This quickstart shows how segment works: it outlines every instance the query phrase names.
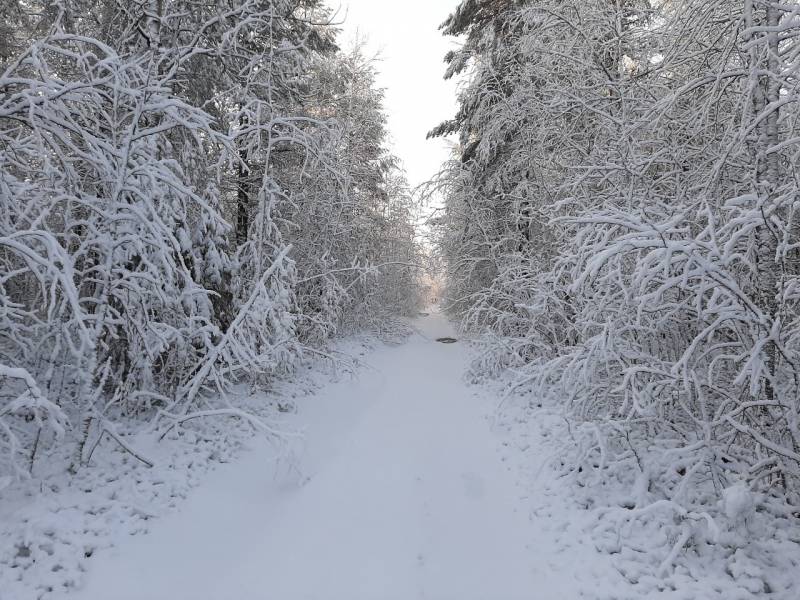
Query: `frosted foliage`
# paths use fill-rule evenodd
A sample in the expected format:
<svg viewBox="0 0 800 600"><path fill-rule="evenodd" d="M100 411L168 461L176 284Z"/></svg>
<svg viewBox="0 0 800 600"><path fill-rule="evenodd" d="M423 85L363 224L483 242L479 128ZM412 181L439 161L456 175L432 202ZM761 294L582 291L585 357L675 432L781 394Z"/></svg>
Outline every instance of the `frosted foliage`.
<svg viewBox="0 0 800 600"><path fill-rule="evenodd" d="M487 345L472 367L475 378L514 372L514 389L554 398L571 421L577 447L573 475L585 485L619 479L631 490L633 507L668 506L685 525L659 572L668 572L686 544L712 538L700 513L740 522L753 509L784 515L800 502L800 421L798 289L797 165L800 92L796 76L800 46L800 13L796 4L767 1L625 2L464 2L445 25L445 33L467 35L464 48L448 56L450 74L467 73L458 116L432 132L460 134L460 151L438 180L448 199L435 223L448 272L449 310L460 317L463 327L486 337Z"/></svg>
<svg viewBox="0 0 800 600"><path fill-rule="evenodd" d="M4 484L31 476L41 455L69 455L72 473L88 463L103 437L121 452L149 466L150 461L129 442L130 435L147 424L168 430L201 417L233 415L253 424L226 394L238 383L261 387L289 374L306 352L318 352L342 328L375 326L389 315L415 309L417 266L411 201L385 144L381 96L371 76L361 75L357 86L346 85L352 64L371 74L367 59L338 50L328 8L314 0L246 0L202 5L186 0L135 3L121 11L115 2L70 0L56 4L3 2L13 17L0 26L0 285L0 475ZM279 439L281 431L264 425L260 429ZM361 107L358 115L344 114L352 105Z"/></svg>

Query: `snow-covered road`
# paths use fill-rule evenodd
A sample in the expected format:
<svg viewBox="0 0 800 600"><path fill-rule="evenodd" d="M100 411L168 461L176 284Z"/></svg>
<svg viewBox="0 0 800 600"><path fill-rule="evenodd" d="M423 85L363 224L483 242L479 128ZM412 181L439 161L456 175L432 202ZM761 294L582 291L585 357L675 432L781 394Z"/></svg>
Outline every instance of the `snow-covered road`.
<svg viewBox="0 0 800 600"><path fill-rule="evenodd" d="M299 460L306 482L302 485L284 474L277 477L267 449L256 448L239 461L220 469L198 488L180 513L161 519L150 535L129 539L94 563L85 589L74 597L86 600L301 600L380 600L401 599L506 600L541 598L542 574L526 546L534 539L512 475L497 452L497 442L484 418L486 406L461 383L466 357L461 345L436 343L435 338L453 333L444 318L435 313L416 322L420 333L403 346L381 348L368 357L370 368L356 380L343 381L302 403L298 421L307 426L307 446Z"/></svg>

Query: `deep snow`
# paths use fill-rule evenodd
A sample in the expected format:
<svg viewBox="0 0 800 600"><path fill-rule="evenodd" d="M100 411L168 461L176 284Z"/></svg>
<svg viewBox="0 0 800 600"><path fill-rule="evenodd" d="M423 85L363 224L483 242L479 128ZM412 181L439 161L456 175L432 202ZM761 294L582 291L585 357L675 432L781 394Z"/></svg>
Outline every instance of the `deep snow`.
<svg viewBox="0 0 800 600"><path fill-rule="evenodd" d="M347 348L367 365L355 377L324 385L317 393L290 401L285 398L309 392L298 379L282 394L288 410L283 427L304 432L290 459L276 462L276 448L252 438L249 450L190 483L176 485L178 471L141 470L125 471L107 481L136 479L134 499L108 504L125 491L116 484L86 491L91 507L75 493L48 496L52 511L39 499L28 508L25 535L38 563L27 567L10 596L0 585L0 600L26 600L39 597L30 580L73 570L67 591L62 583L44 597L68 600L566 600L749 600L763 596L753 580L777 581L770 600L795 600L797 546L788 540L743 548L727 561L690 555L685 567L664 578L654 575L650 563L658 563L673 545L657 519L644 526L625 526L598 508L613 503L615 490L595 491L591 504L559 466L570 435L560 411L526 395L506 403L502 414L494 413L500 392L486 386L468 386L463 379L470 357L464 343L443 344L434 340L455 335L444 317L435 312L414 322L417 332L401 345L371 347L354 341ZM179 492L164 497L180 509L152 519L145 513L160 497L161 479ZM98 548L89 559L70 561L64 557L83 542ZM742 494L725 499L731 510L741 510ZM109 464L85 472L94 475L108 473ZM0 571L0 582L11 582L14 573ZM54 553L46 547L54 538L61 544ZM81 518L74 526L64 520L71 514ZM197 460L183 449L182 461ZM65 569L49 574L50 563ZM139 493L149 494L149 503L140 502Z"/></svg>
<svg viewBox="0 0 800 600"><path fill-rule="evenodd" d="M229 424L216 432L186 430L169 443L149 447L160 460L153 470L110 454L69 483L54 477L42 479L41 490L0 506L0 551L0 591L0 600L371 600L708 600L797 599L799 552L792 531L751 533L734 549L703 545L688 550L680 568L662 578L655 569L675 543L664 519L627 524L625 511L614 507L623 488L579 488L561 465L568 460L571 432L559 409L525 393L505 402L502 414L494 412L503 386L468 386L464 379L470 355L463 342L444 344L435 339L455 335L444 317L435 312L415 320L416 333L403 344L372 346L354 338L343 345L364 366L356 376L333 382L312 366L281 387L249 397L254 406L286 416L281 428L303 432L289 455ZM725 511L749 511L748 495L729 493L724 500ZM250 447L244 454L235 450L244 440ZM773 591L764 595L764 580Z"/></svg>
<svg viewBox="0 0 800 600"><path fill-rule="evenodd" d="M443 317L435 313L416 322L420 333L401 346L380 348L367 359L371 367L355 381L344 381L305 402L294 422L305 427L307 444L298 457L299 476L276 471L268 447L256 447L244 459L220 469L195 491L180 513L164 519L151 535L131 539L95 562L86 588L73 597L85 600L166 600L277 599L408 600L413 598L510 600L551 597L541 593L548 579L548 566L531 559L530 545L537 541L514 477L498 454L498 442L485 418L489 404L471 393L462 381L466 358L463 345L436 343L435 338L454 334Z"/></svg>
<svg viewBox="0 0 800 600"><path fill-rule="evenodd" d="M456 335L442 314L434 312L415 321L417 333L401 346L381 346L365 357L369 367L353 380L342 381L298 402L298 411L287 425L304 430L305 447L298 449L292 469L276 469L272 447L257 445L242 459L219 469L194 491L181 512L162 519L149 535L129 537L95 559L84 590L68 597L72 600L421 600L617 600L646 597L615 568L610 555L599 552L591 536L592 516L571 502L569 486L554 485L553 445L547 434L560 428L546 413L538 428L529 419L518 428L495 416L496 396L463 380L469 354L463 343L445 344L435 340Z"/></svg>

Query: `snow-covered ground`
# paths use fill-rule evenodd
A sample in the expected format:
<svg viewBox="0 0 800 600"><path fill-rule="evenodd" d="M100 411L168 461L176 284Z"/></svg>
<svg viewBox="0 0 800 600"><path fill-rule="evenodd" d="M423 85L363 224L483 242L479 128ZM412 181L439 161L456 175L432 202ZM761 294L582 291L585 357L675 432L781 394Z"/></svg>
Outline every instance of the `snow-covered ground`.
<svg viewBox="0 0 800 600"><path fill-rule="evenodd" d="M576 424L567 422L559 406L526 393L504 400L503 410L493 415L493 430L502 438L503 460L513 465L526 492L532 522L543 534L537 539L546 540L544 560L551 566L553 576L575 578L575 591L558 598L604 600L797 600L800 596L800 529L792 514L780 515L769 502L750 493L724 494L712 516L718 530L714 539L707 532L705 519L695 523L693 514L682 520L673 506L657 501L636 509L631 501L636 473L601 474L576 471L574 457L580 450L573 437ZM689 521L696 528L688 539L681 539ZM725 514L733 509L750 511L746 516ZM505 390L498 381L495 396L501 398ZM550 595L532 595L533 600L550 600Z"/></svg>
<svg viewBox="0 0 800 600"><path fill-rule="evenodd" d="M512 474L498 455L498 443L484 417L487 406L461 382L466 360L463 345L436 343L435 338L453 333L443 318L435 314L418 322L419 333L402 346L380 348L367 358L370 367L355 381L342 382L303 402L295 423L306 428L306 448L297 461L301 479L276 473L266 449L256 447L244 459L218 470L194 493L180 513L163 520L151 535L135 538L94 561L86 589L75 598L105 600L191 600L235 598L382 600L419 598L509 600L531 598L534 590L550 589L554 596L569 582L549 578L548 565L534 559L539 544Z"/></svg>
<svg viewBox="0 0 800 600"><path fill-rule="evenodd" d="M759 596L735 580L747 573L703 581L702 568L690 577L680 573L659 583L646 577L649 558L669 549L658 541L640 543L640 558L626 546L611 552L597 536L597 514L582 508L568 481L552 468L564 446L551 440L566 427L555 412L527 402L525 411L509 410L500 417L493 412L498 400L487 388L466 385L463 376L469 358L464 343L438 344L437 337L455 335L446 320L436 312L415 321L417 333L401 346L360 347L366 367L353 379L343 379L296 402L297 411L287 413L286 427L304 431L303 443L294 448L293 459L276 465L274 447L251 440L249 451L205 476L173 513L142 523L140 535L130 526L116 527L107 521L131 519L117 514L78 515L79 501L68 512L91 530L93 522L102 521L116 534L79 567L89 569L77 589L47 595L72 600L579 600L750 598ZM27 600L18 586L10 596L0 587L1 600ZM792 589L784 587L767 597L793 600Z"/></svg>
<svg viewBox="0 0 800 600"><path fill-rule="evenodd" d="M256 446L271 473L294 476L294 456L303 437L292 426L293 411L334 380L346 379L357 369L358 359L368 353L378 342L372 337L351 337L340 341L330 353L338 360L312 356L289 377L274 381L268 390L251 392L244 386L231 392L228 399L233 406L241 408L284 431L290 443L273 447L264 439L255 439L253 430L237 419L215 417L195 420L159 439L161 435L141 426L124 432L135 448L155 463L150 469L105 439L94 452L90 465L80 469L74 477L66 472L74 442L62 445L37 459L32 479L4 487L0 484L0 600L50 600L64 592L82 587L98 556L160 527L175 510L180 510L197 486L208 482L209 472L240 459L248 448ZM393 339L403 331L387 331L386 339Z"/></svg>

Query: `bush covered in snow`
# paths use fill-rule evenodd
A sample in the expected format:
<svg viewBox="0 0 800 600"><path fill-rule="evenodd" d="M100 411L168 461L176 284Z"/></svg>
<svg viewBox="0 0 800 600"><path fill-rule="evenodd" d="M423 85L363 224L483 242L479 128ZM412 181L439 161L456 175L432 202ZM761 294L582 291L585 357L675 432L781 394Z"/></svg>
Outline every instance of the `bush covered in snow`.
<svg viewBox="0 0 800 600"><path fill-rule="evenodd" d="M765 513L794 524L800 500L800 296L797 160L800 155L800 89L797 78L800 19L795 3L731 0L662 2L548 1L500 2L465 0L444 25L445 33L466 36L464 47L448 55L448 75L469 72L455 120L442 124L433 134L459 133L461 148L436 183L447 195L446 207L435 219L449 282L449 307L467 329L484 335L489 342L473 367L477 378L513 370L519 389L558 400L571 421L577 452L572 455L578 480L593 478L628 489L627 520L643 518L669 523L669 546L654 571L664 575L685 546L718 539L726 527L734 527L748 540L759 536L744 524L765 521Z"/></svg>
<svg viewBox="0 0 800 600"><path fill-rule="evenodd" d="M318 0L244 0L224 3L163 0L120 5L112 1L21 2L1 0L0 44L0 479L5 484L31 476L42 456L65 457L73 473L85 465L103 438L146 465L150 463L117 428L121 424L152 422L165 429L199 415L230 413L223 394L233 383L261 386L292 370L298 358L340 332L379 323L386 314L416 311L417 248L412 227L412 203L401 171L386 149L385 119L371 61L356 47L347 52L337 49L330 11Z"/></svg>

